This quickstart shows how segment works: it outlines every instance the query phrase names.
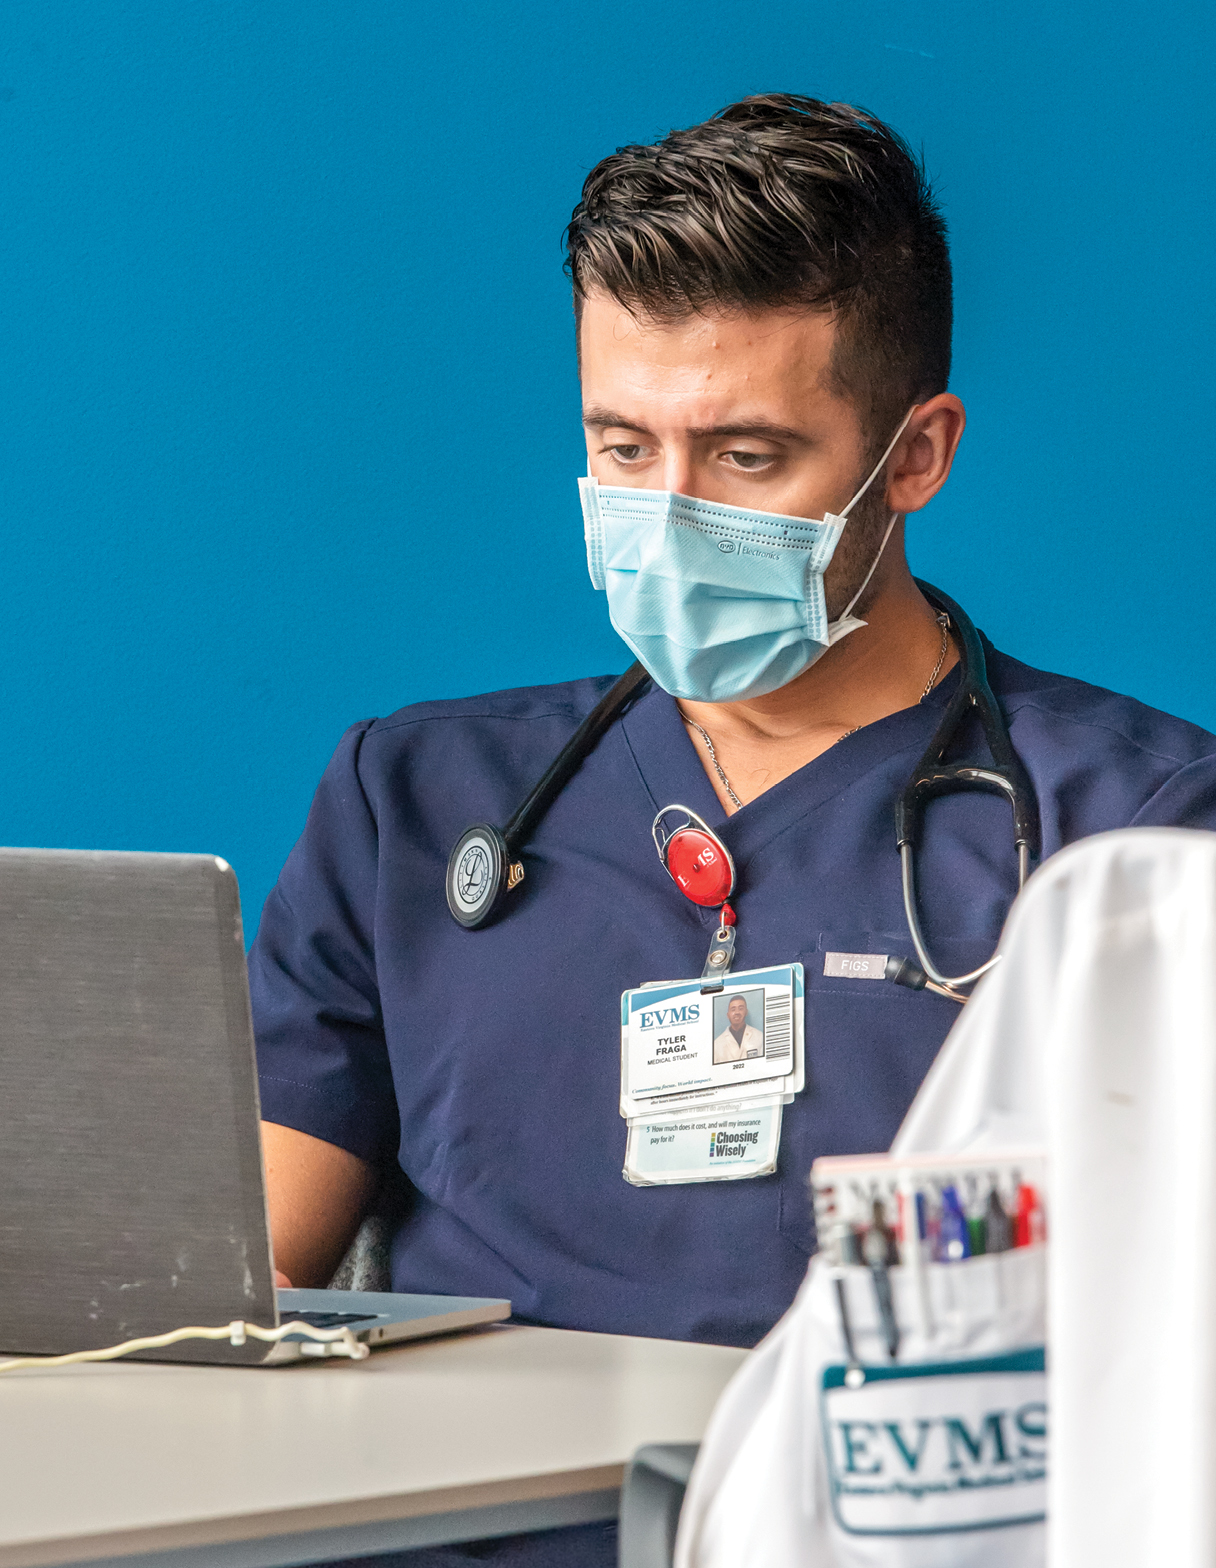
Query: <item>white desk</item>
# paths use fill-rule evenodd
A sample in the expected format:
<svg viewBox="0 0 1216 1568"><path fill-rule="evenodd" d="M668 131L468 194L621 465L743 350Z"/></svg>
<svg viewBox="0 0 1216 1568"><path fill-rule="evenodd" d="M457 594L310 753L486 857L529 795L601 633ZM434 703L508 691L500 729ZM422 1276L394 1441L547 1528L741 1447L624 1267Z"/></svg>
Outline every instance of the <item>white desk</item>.
<svg viewBox="0 0 1216 1568"><path fill-rule="evenodd" d="M503 1327L379 1352L360 1364L331 1362L278 1369L195 1368L134 1364L17 1372L0 1377L0 1568L25 1568L126 1558L141 1568L268 1568L615 1517L624 1464L641 1443L699 1441L715 1400L745 1353L727 1348L522 1327Z"/></svg>

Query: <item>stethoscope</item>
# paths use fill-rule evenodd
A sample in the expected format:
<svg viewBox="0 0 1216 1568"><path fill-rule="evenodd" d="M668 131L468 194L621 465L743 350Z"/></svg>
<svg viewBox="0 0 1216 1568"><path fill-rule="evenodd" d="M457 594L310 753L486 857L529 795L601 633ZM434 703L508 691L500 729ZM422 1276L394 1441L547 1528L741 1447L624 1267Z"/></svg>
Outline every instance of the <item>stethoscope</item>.
<svg viewBox="0 0 1216 1568"><path fill-rule="evenodd" d="M1041 848L1038 801L1029 774L1013 746L1006 718L988 682L984 649L973 623L952 599L919 579L916 584L931 606L946 615L959 655L960 682L927 748L895 803L895 821L905 914L918 963L896 957L888 958L885 978L914 990L927 989L961 1003L968 998L963 988L973 984L998 961L998 954L965 975L947 976L932 962L917 911L916 852L928 800L973 789L1005 797L1012 809L1019 893ZM611 688L583 722L502 829L483 823L469 827L454 847L447 867L446 892L450 911L458 923L470 931L488 925L505 911L508 896L525 879L521 852L555 800L610 727L625 714L651 683L645 668L636 662ZM946 753L972 711L978 715L992 761L946 762ZM725 858L733 891L734 868L724 844L697 818L697 832L707 834ZM655 839L665 864L674 876L668 852L680 834Z"/></svg>

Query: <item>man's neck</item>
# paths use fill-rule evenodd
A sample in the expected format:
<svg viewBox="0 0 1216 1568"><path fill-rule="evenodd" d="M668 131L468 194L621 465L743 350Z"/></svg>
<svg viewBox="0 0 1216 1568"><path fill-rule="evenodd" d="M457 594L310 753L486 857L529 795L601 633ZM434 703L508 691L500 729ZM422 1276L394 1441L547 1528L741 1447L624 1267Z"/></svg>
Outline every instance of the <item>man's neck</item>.
<svg viewBox="0 0 1216 1568"><path fill-rule="evenodd" d="M744 805L828 750L847 733L919 703L942 653L942 631L935 614L915 586L901 550L897 548L864 611L866 625L842 639L796 679L764 697L744 701L708 703L681 700L679 705L694 746L727 814L737 809L730 792ZM951 638L936 674L939 681L958 658ZM729 791L713 765L698 725L709 735Z"/></svg>

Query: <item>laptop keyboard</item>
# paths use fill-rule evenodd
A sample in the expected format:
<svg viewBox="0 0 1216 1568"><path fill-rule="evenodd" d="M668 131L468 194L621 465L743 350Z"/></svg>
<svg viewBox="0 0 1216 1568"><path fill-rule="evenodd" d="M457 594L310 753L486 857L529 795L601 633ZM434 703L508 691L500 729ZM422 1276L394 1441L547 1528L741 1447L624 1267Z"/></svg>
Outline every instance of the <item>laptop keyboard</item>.
<svg viewBox="0 0 1216 1568"><path fill-rule="evenodd" d="M376 1322L380 1314L348 1313L332 1311L291 1311L283 1310L280 1314L282 1322L302 1322L311 1327L318 1329L328 1329L345 1327L356 1324L370 1324Z"/></svg>

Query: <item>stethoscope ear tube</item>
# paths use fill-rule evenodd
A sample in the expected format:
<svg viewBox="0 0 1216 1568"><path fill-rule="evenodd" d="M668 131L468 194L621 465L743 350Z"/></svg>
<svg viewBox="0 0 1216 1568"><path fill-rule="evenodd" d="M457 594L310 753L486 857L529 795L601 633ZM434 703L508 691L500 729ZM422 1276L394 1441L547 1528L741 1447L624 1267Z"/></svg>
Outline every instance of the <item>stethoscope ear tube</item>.
<svg viewBox="0 0 1216 1568"><path fill-rule="evenodd" d="M996 963L996 956L965 976L947 977L936 967L929 956L920 923L916 892L915 853L927 801L943 795L973 789L1001 795L1009 802L1013 817L1019 892L1028 877L1031 860L1040 854L1041 836L1037 799L1028 772L1014 748L1005 716L987 680L985 651L973 623L952 599L919 579L916 584L931 605L948 616L960 657L960 682L928 746L896 803L895 819L905 913L918 960L930 982L950 990L973 983ZM978 715L992 759L990 763L946 762L944 755L972 710Z"/></svg>

